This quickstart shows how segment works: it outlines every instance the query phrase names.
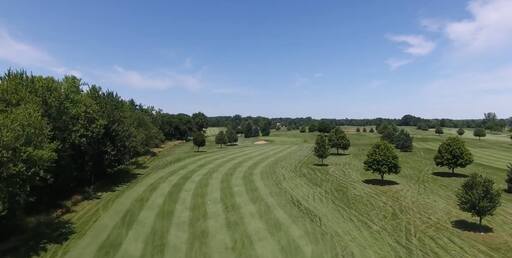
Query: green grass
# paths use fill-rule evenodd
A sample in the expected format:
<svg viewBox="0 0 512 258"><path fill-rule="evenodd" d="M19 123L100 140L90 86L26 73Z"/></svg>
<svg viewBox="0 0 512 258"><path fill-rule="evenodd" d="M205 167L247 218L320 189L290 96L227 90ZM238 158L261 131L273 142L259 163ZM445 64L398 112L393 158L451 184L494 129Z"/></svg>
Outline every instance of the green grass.
<svg viewBox="0 0 512 258"><path fill-rule="evenodd" d="M401 174L385 177L398 184L385 186L367 184L364 180L378 178L363 170L362 163L371 144L379 140L376 134L354 132L353 128L347 128L352 144L349 155L329 157L326 161L329 165L325 167L313 166L317 161L311 151L315 134L276 131L269 137L263 137L269 144L256 145L252 143L258 139L242 139L239 145L220 149L213 144L213 137L209 137L205 152L194 152L190 142L166 148L142 169L136 171L140 177L112 192L103 193L99 199L82 203L66 216L73 224L75 232L63 243L50 245L38 256L45 257L353 257L507 257L512 250L512 194L503 193L503 203L494 216L483 221L493 231L483 234L471 231L475 219L457 209L454 193L464 178L435 176L435 172L447 172L448 169L435 167L432 160L438 145L446 136L454 134L454 130L445 130L445 136L435 136L433 131L425 132L409 128L415 138L413 153L399 153L402 170ZM512 141L501 135L493 135L478 141L467 131L464 139L475 156L475 164L456 171L462 174L477 172L494 178L499 188L504 188L505 165L512 160Z"/></svg>

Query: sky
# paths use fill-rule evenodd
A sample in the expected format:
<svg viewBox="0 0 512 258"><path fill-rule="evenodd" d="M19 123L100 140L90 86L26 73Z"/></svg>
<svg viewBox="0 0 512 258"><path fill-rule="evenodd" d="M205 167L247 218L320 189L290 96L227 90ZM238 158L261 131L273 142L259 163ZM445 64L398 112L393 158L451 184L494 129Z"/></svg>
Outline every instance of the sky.
<svg viewBox="0 0 512 258"><path fill-rule="evenodd" d="M174 113L191 113L201 111L210 116L239 114L244 115L278 117L349 118L400 117L406 113L428 118L482 118L484 112L495 112L503 118L512 116L512 0L424 0L308 1L294 0L266 1L106 1L36 1L0 0L0 70L23 69L36 74L57 76L75 75L87 82L118 92L121 96Z"/></svg>

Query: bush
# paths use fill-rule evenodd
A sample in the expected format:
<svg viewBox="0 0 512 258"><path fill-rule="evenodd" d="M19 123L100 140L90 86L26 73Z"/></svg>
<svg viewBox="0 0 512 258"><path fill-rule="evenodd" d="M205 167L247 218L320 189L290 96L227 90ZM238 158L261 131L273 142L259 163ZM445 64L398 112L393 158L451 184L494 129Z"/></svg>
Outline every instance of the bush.
<svg viewBox="0 0 512 258"><path fill-rule="evenodd" d="M363 127L362 131L364 132L362 133L366 133L367 131L366 127Z"/></svg>
<svg viewBox="0 0 512 258"><path fill-rule="evenodd" d="M457 131L457 134L460 136L464 135L465 131L463 128L459 128Z"/></svg>
<svg viewBox="0 0 512 258"><path fill-rule="evenodd" d="M375 131L373 127L371 128L370 128L369 132L372 133L376 132Z"/></svg>
<svg viewBox="0 0 512 258"><path fill-rule="evenodd" d="M444 134L443 128L439 126L437 128L436 126L435 133L435 134L439 135Z"/></svg>

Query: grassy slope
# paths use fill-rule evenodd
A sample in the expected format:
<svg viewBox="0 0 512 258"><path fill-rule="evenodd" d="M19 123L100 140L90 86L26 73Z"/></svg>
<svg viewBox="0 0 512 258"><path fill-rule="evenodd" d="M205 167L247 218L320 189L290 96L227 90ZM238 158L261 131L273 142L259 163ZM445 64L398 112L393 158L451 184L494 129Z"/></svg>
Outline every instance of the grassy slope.
<svg viewBox="0 0 512 258"><path fill-rule="evenodd" d="M189 143L165 150L144 169L139 171L142 175L133 182L117 191L104 194L101 199L83 203L69 217L75 224L75 234L64 244L51 246L41 256L54 257L264 257L403 256L447 257L452 256L479 257L505 257L511 252L512 230L512 195L504 193L503 204L494 216L483 221L494 229L494 233L482 234L465 231L463 226L474 219L458 210L455 203L454 192L464 179L434 176L432 172L443 172L447 170L434 167L432 159L438 145L446 135L439 137L430 132L420 132L409 128L415 134L415 150L411 153L399 153L403 170L400 175L386 177L399 184L384 187L366 184L362 180L376 178L363 170L362 163L369 146L379 139L376 135L350 133L352 147L347 156L332 156L327 159L328 167L312 166L317 161L310 153L315 134L301 134L294 132L278 132L267 138L269 144L255 145L243 139L240 146L218 149L210 142L206 152L194 153ZM493 136L479 141L467 136L466 141L475 155L476 162L468 168L457 170L462 173L478 172L492 177L503 187L504 165L512 160L512 144L500 136Z"/></svg>

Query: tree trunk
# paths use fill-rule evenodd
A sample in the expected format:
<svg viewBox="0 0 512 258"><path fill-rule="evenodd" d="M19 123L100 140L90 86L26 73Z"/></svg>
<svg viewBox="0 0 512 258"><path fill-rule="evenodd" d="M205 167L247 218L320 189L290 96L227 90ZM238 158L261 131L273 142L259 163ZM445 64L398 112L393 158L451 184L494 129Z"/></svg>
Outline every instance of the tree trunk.
<svg viewBox="0 0 512 258"><path fill-rule="evenodd" d="M336 148L337 154L338 156L339 154L339 148Z"/></svg>
<svg viewBox="0 0 512 258"><path fill-rule="evenodd" d="M452 173L454 173L454 168L451 168Z"/></svg>
<svg viewBox="0 0 512 258"><path fill-rule="evenodd" d="M383 186L384 182L384 175L383 174L379 175L381 176L381 183Z"/></svg>
<svg viewBox="0 0 512 258"><path fill-rule="evenodd" d="M480 228L482 225L482 219L484 218L480 217L479 218L479 222Z"/></svg>

